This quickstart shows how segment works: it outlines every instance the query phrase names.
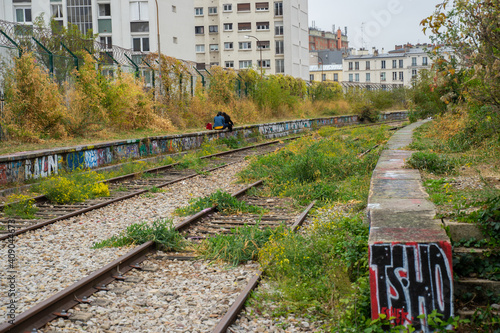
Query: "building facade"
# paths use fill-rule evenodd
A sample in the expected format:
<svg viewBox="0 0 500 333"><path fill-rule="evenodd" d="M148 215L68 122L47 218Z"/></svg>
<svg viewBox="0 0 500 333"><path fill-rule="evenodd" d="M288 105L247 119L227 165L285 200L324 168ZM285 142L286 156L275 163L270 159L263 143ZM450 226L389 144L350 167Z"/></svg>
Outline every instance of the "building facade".
<svg viewBox="0 0 500 333"><path fill-rule="evenodd" d="M314 27L309 29L309 51L334 50L342 50L346 51L349 47L349 44L347 34L347 27L345 27L343 32L340 28L335 31L335 27L333 27L332 32L320 30Z"/></svg>
<svg viewBox="0 0 500 333"><path fill-rule="evenodd" d="M336 82L341 83L343 80L343 68L342 64L337 64L323 65L310 65L310 82Z"/></svg>
<svg viewBox="0 0 500 333"><path fill-rule="evenodd" d="M192 14L194 0L182 0L158 1L158 14L155 0L130 1L126 0L9 0L0 0L0 19L7 21L31 25L38 16L42 15L46 23L52 18L65 26L69 23L75 24L85 34L90 28L94 34L98 34L97 40L107 45L113 45L144 52L158 52L158 30L157 13L159 18L159 23L161 52L169 56L188 61L195 61L195 53L192 46L196 43L193 33L194 21Z"/></svg>
<svg viewBox="0 0 500 333"><path fill-rule="evenodd" d="M367 50L360 50L344 58L343 63L343 85L349 87L362 87L376 89L388 89L405 86L411 86L412 83L418 76L419 71L430 68L432 64L427 52L421 48L409 48L400 50L396 52L392 51L388 53L380 53L376 50L370 55Z"/></svg>
<svg viewBox="0 0 500 333"><path fill-rule="evenodd" d="M218 66L237 70L253 68L267 74L288 74L305 80L309 80L308 23L308 0L277 1L233 0L194 0L194 13L195 25L194 30L196 41L194 46L196 53L196 60L199 69L207 69L211 66Z"/></svg>

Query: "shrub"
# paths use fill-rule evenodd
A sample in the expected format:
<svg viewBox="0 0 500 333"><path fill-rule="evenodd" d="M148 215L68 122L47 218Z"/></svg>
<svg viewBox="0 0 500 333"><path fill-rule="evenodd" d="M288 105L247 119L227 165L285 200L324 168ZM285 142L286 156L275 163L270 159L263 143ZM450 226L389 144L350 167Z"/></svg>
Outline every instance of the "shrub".
<svg viewBox="0 0 500 333"><path fill-rule="evenodd" d="M14 68L10 71L5 71L5 82L6 110L5 117L2 121L6 130L12 137L25 142L39 142L44 139L51 138L57 139L64 138L67 134L63 125L64 121L65 108L63 104L63 100L56 83L50 78L49 74L37 65L31 53L24 53L21 57L14 60Z"/></svg>
<svg viewBox="0 0 500 333"><path fill-rule="evenodd" d="M455 167L455 162L446 156L444 155L439 155L435 153L421 152L415 152L405 163L410 167L425 171L439 175L443 174L447 174L453 172Z"/></svg>
<svg viewBox="0 0 500 333"><path fill-rule="evenodd" d="M39 210L34 204L34 199L26 195L20 194L12 194L7 197L6 204L3 211L6 216L13 217L25 218L30 219L35 219L35 213Z"/></svg>
<svg viewBox="0 0 500 333"><path fill-rule="evenodd" d="M133 224L127 227L125 231L108 239L96 243L91 247L95 249L106 247L119 247L133 245L139 245L150 241L154 241L158 247L165 251L180 251L184 249L186 245L186 242L183 236L174 228L172 220L164 220L160 219L153 222L151 226L146 223L146 222Z"/></svg>
<svg viewBox="0 0 500 333"><path fill-rule="evenodd" d="M109 189L107 184L101 182L104 178L104 176L93 171L89 171L87 172L78 172L69 174L62 176L53 176L45 179L39 184L34 187L34 190L45 194L50 201L55 203L62 204L80 202L97 197L108 196L110 195Z"/></svg>

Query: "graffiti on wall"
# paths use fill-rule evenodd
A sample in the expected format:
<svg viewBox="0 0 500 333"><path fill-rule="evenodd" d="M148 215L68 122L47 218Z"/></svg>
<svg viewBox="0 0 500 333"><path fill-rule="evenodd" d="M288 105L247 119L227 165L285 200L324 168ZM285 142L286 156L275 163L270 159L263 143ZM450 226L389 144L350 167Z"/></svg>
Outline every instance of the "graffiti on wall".
<svg viewBox="0 0 500 333"><path fill-rule="evenodd" d="M370 245L370 274L372 313L374 319L381 313L395 317L395 325L407 325L411 323L418 331L430 332L424 319L416 318L420 315L428 315L434 310L443 315L442 319L446 320L453 315L453 289L451 255L451 244L446 242L422 244L413 243L409 244L378 244Z"/></svg>
<svg viewBox="0 0 500 333"><path fill-rule="evenodd" d="M117 159L120 160L124 159L123 160L140 157L139 150L139 146L137 143L133 144L122 145L114 147L114 153Z"/></svg>
<svg viewBox="0 0 500 333"><path fill-rule="evenodd" d="M24 165L24 172L25 180L42 178L50 176L58 173L59 161L60 157L56 154L54 155L43 156L38 158L25 160Z"/></svg>

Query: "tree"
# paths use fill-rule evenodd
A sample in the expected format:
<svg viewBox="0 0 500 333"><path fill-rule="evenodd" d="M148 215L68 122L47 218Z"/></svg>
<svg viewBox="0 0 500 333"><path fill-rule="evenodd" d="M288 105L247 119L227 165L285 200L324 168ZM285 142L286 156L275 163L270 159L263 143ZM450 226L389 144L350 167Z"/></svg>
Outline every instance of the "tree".
<svg viewBox="0 0 500 333"><path fill-rule="evenodd" d="M456 69L447 64L439 63L438 72L448 71L448 74L454 75L457 69L464 75L464 83L461 88L463 94L482 104L500 106L500 27L500 2L496 0L445 0L437 5L434 13L421 22L424 33L429 30L433 33L432 39L439 45L445 45L453 48L457 63ZM436 54L440 54L440 49L435 49ZM447 12L447 6L452 8Z"/></svg>

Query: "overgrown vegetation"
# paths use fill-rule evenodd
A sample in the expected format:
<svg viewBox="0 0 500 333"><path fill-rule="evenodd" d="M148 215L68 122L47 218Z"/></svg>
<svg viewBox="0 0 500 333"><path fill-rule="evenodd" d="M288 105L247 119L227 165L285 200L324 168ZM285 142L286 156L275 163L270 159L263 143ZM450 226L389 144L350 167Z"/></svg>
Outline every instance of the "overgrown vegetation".
<svg viewBox="0 0 500 333"><path fill-rule="evenodd" d="M174 228L172 220L164 219L154 220L152 224L145 222L133 224L127 227L125 231L118 235L114 235L108 239L100 241L95 243L92 248L96 249L106 247L119 247L144 244L149 241L154 241L159 248L165 251L180 251L184 249L186 245L186 242L183 236Z"/></svg>
<svg viewBox="0 0 500 333"><path fill-rule="evenodd" d="M8 196L3 209L4 214L9 217L14 217L30 219L34 219L36 213L38 209L34 204L35 200L29 196L21 194L13 194Z"/></svg>
<svg viewBox="0 0 500 333"><path fill-rule="evenodd" d="M110 194L108 185L102 182L104 179L104 175L96 173L95 171L87 171L54 176L43 179L40 183L34 186L33 191L45 194L50 201L59 204L64 204L78 202L82 202L86 200L98 197L109 196Z"/></svg>
<svg viewBox="0 0 500 333"><path fill-rule="evenodd" d="M417 152L412 154L412 155L406 162L407 166L417 169L422 170L439 175L452 173L455 167L453 162L445 156L439 155L435 153Z"/></svg>
<svg viewBox="0 0 500 333"><path fill-rule="evenodd" d="M282 230L284 228L279 228L275 230L268 227L262 228L259 227L259 220L253 225L246 225L232 229L229 234L220 234L216 236L208 238L201 243L197 248L197 252L205 259L216 260L221 260L234 265L257 259L259 251L267 241Z"/></svg>
<svg viewBox="0 0 500 333"><path fill-rule="evenodd" d="M183 216L194 214L204 209L213 207L213 206L217 207L217 211L225 215L245 213L263 214L267 211L260 207L247 204L246 202L238 200L229 193L219 190L206 197L191 199L188 206L176 209L176 214Z"/></svg>

